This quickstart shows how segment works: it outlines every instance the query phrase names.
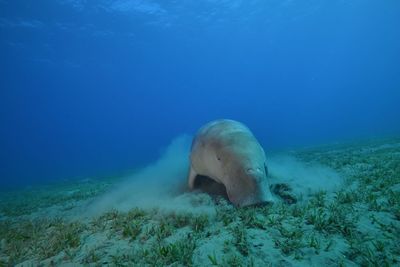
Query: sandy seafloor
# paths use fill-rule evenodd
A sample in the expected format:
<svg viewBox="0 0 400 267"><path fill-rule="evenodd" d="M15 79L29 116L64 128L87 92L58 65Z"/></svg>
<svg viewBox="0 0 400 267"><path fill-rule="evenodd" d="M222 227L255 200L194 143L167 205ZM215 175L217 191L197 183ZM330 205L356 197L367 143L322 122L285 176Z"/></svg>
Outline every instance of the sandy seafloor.
<svg viewBox="0 0 400 267"><path fill-rule="evenodd" d="M205 266L400 266L400 138L342 144L300 149L284 152L306 164L319 164L335 170L344 180L343 184L335 190L314 192L308 197L298 196L294 187L280 185L280 198L274 205L261 207L235 208L222 198L213 198L203 193L184 193L184 199L189 199L193 208L180 209L148 208L132 206L130 210L120 211L116 209L90 215L88 207L100 196L112 188L120 179L88 179L34 187L0 193L0 266Z"/></svg>

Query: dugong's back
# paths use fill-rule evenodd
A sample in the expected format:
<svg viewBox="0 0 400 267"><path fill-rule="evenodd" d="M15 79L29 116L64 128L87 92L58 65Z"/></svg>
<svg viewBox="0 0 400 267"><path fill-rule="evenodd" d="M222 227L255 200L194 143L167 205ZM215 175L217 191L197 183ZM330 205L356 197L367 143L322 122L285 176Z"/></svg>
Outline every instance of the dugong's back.
<svg viewBox="0 0 400 267"><path fill-rule="evenodd" d="M238 139L238 134L244 134L248 136L250 135L253 136L253 135L247 126L237 121L225 119L220 120L216 120L208 123L201 127L196 136L194 140L194 144L199 138L220 138L222 139L219 141L229 141L229 139ZM224 139L221 138L224 137Z"/></svg>
<svg viewBox="0 0 400 267"><path fill-rule="evenodd" d="M226 119L221 119L210 122L201 127L195 137L192 144L191 150L192 156L197 153L201 153L209 149L214 150L223 149L224 147L228 147L235 146L236 149L239 149L243 152L247 150L251 150L254 155L254 151L260 152L261 154L265 154L262 148L248 127L241 123L237 121Z"/></svg>

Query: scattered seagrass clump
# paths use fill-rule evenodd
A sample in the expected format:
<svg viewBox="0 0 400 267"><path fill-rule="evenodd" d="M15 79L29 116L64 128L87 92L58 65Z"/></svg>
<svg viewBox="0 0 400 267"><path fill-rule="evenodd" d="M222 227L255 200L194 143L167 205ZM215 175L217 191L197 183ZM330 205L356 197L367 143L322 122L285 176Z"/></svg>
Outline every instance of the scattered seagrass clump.
<svg viewBox="0 0 400 267"><path fill-rule="evenodd" d="M66 253L66 258L73 259L73 255L81 244L81 233L86 229L85 225L79 222L66 222L59 218L53 219L44 219L11 221L13 220L0 221L0 236L2 244L2 260L8 263L6 265L13 265L29 259L42 260L55 256L62 251Z"/></svg>

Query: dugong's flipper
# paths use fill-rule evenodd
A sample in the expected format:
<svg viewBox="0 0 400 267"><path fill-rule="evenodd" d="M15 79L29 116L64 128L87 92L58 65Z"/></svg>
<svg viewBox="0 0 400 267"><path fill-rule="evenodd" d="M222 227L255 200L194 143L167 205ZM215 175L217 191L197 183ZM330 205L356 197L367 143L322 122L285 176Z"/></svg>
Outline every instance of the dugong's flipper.
<svg viewBox="0 0 400 267"><path fill-rule="evenodd" d="M188 185L190 190L192 190L194 187L194 182L197 175L197 174L194 170L192 166L190 166L189 174L188 179Z"/></svg>

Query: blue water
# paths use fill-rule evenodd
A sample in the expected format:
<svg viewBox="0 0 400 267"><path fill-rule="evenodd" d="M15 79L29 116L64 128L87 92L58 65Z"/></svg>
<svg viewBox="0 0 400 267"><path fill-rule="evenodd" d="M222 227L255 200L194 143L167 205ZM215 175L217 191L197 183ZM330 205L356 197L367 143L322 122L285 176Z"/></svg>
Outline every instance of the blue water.
<svg viewBox="0 0 400 267"><path fill-rule="evenodd" d="M104 176L141 166L157 158L161 150L175 137L183 133L193 134L205 122L219 118L229 118L241 121L249 126L267 150L334 142L342 140L400 135L400 2L396 0L377 1L355 0L351 1L213 0L121 0L117 1L53 0L32 1L20 0L0 0L0 185L22 185L68 178Z"/></svg>

